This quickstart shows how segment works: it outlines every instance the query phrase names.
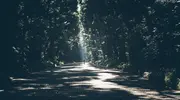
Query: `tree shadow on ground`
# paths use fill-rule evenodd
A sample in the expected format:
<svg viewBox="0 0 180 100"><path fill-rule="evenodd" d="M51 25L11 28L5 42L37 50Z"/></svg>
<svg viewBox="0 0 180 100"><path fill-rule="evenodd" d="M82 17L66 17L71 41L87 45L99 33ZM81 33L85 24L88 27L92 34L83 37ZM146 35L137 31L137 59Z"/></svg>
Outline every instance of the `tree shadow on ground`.
<svg viewBox="0 0 180 100"><path fill-rule="evenodd" d="M135 75L131 75L120 71L96 68L92 66L83 64L83 65L78 64L74 65L70 64L70 65L63 66L56 68L50 70L50 69L44 71L33 73L28 77L24 78L12 78L13 86L11 90L0 93L0 96L5 100L12 100L15 98L18 100L57 100L61 99L64 100L96 100L100 99L105 100L121 100L148 99L155 99L154 95L155 96L159 99L158 94L148 93L144 93L144 90L150 92L151 92L152 88L148 85L146 80L141 79L139 76ZM164 97L166 96L162 97L160 98L166 98ZM146 96L146 95L150 95L151 96Z"/></svg>
<svg viewBox="0 0 180 100"><path fill-rule="evenodd" d="M65 100L96 100L100 99L107 100L120 100L125 98L128 99L138 99L138 97L126 91L122 90L114 90L98 88L92 88L92 86L91 85L83 84L75 86L73 86L73 82L78 82L89 81L96 78L93 77L96 75L92 74L90 76L90 73L85 72L80 75L80 73L74 74L72 75L74 76L63 75L63 77L59 78L58 75L50 75L44 76L36 77L36 80L30 79L24 80L24 81L21 79L18 80L13 83L15 88L7 92L4 92L4 93L0 95L4 97L2 98L5 100L12 100L15 98L19 100L40 100L38 99L45 100L56 100L60 99Z"/></svg>
<svg viewBox="0 0 180 100"><path fill-rule="evenodd" d="M129 87L137 87L141 88L148 89L156 90L153 86L149 84L149 81L137 75L132 75L124 73L121 73L120 76L122 77L118 77L113 79L107 80L115 83L116 83L120 85L125 85Z"/></svg>

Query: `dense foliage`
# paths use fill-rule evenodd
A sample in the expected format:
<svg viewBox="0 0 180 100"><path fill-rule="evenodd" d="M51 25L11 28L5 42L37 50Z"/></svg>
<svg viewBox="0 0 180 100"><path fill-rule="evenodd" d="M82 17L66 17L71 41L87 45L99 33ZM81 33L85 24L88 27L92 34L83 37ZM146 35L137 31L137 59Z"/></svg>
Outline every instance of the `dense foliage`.
<svg viewBox="0 0 180 100"><path fill-rule="evenodd" d="M178 1L164 0L151 0L147 1L143 0L88 0L84 8L84 15L83 24L85 28L85 39L87 51L87 60L104 66L111 67L123 66L132 68L133 70L142 72L147 71L162 71L160 72L172 71L176 73L180 73L180 24L180 4ZM8 50L6 51L8 55L8 66L2 66L1 68L3 72L12 73L16 74L18 73L29 72L42 69L49 63L53 64L58 64L60 61L67 62L81 61L79 42L78 44L79 39L78 35L79 29L77 24L78 20L76 16L77 10L77 0L12 0L11 6L6 7L2 5L9 5L8 1L1 4L5 11L2 19L5 21L3 33L8 35ZM12 72L8 70L12 68Z"/></svg>
<svg viewBox="0 0 180 100"><path fill-rule="evenodd" d="M87 14L86 19L87 17L87 28L90 28L92 36L91 41L96 41L93 46L99 47L103 57L104 61L109 60L116 60L115 62L119 63L123 62L127 62L136 67L145 69L149 69L170 68L178 68L179 64L179 42L180 44L179 37L179 24L180 18L178 17L180 9L178 2L163 2L157 1L147 2L140 0L132 1L134 0L117 0L113 1L109 0L105 0L102 4L102 1L96 1L92 0L88 2Z"/></svg>

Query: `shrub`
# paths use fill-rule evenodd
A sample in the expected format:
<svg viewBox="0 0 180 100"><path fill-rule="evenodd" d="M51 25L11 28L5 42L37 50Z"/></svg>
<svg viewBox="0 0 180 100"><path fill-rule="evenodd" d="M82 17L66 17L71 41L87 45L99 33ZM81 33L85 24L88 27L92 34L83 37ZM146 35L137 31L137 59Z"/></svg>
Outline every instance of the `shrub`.
<svg viewBox="0 0 180 100"><path fill-rule="evenodd" d="M151 74L151 72L144 72L143 75L144 78L148 80L149 80L149 78Z"/></svg>
<svg viewBox="0 0 180 100"><path fill-rule="evenodd" d="M59 61L59 65L64 65L64 61Z"/></svg>
<svg viewBox="0 0 180 100"><path fill-rule="evenodd" d="M176 72L174 71L170 71L172 72L167 72L165 75L165 82L166 88L171 89L177 89L178 82Z"/></svg>
<svg viewBox="0 0 180 100"><path fill-rule="evenodd" d="M177 89L180 90L180 79L178 77L177 82Z"/></svg>
<svg viewBox="0 0 180 100"><path fill-rule="evenodd" d="M128 63L120 63L117 67L117 68L124 69L129 69L130 68L130 64Z"/></svg>
<svg viewBox="0 0 180 100"><path fill-rule="evenodd" d="M151 84L157 89L164 89L165 85L164 78L165 76L163 72L157 72L159 71L156 72L155 70L153 73L152 71L149 75L148 79Z"/></svg>

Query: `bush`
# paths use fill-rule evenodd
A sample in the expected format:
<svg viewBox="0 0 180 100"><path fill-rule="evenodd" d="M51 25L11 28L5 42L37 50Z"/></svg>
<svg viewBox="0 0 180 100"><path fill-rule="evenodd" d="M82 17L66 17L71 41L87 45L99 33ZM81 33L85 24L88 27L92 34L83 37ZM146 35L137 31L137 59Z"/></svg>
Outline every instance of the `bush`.
<svg viewBox="0 0 180 100"><path fill-rule="evenodd" d="M175 71L170 71L172 72L167 72L165 76L165 82L166 88L171 89L177 89L178 83L178 81L177 76Z"/></svg>
<svg viewBox="0 0 180 100"><path fill-rule="evenodd" d="M164 89L165 85L164 78L165 76L163 72L154 72L156 71L150 73L148 78L150 79L148 79L151 84L157 89Z"/></svg>
<svg viewBox="0 0 180 100"><path fill-rule="evenodd" d="M116 68L117 64L118 66L118 61L117 61L114 59L110 59L105 62L106 66L105 64L106 67Z"/></svg>
<svg viewBox="0 0 180 100"><path fill-rule="evenodd" d="M57 65L64 65L64 61L59 61L59 64Z"/></svg>
<svg viewBox="0 0 180 100"><path fill-rule="evenodd" d="M177 89L180 90L180 79L178 77L177 82L178 80L177 85Z"/></svg>
<svg viewBox="0 0 180 100"><path fill-rule="evenodd" d="M129 63L120 63L117 67L117 68L122 69L126 70L124 69L130 69L131 67Z"/></svg>
<svg viewBox="0 0 180 100"><path fill-rule="evenodd" d="M144 78L148 80L149 80L149 78L151 74L151 72L144 72L143 75Z"/></svg>

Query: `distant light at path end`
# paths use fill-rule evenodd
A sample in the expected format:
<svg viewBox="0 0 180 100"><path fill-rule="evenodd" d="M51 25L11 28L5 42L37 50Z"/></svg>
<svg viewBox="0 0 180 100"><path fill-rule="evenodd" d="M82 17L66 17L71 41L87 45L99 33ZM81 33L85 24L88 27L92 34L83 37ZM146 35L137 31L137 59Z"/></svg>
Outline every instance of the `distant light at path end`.
<svg viewBox="0 0 180 100"><path fill-rule="evenodd" d="M88 65L90 64L86 62L86 63L81 64L81 66L86 67L90 66Z"/></svg>

